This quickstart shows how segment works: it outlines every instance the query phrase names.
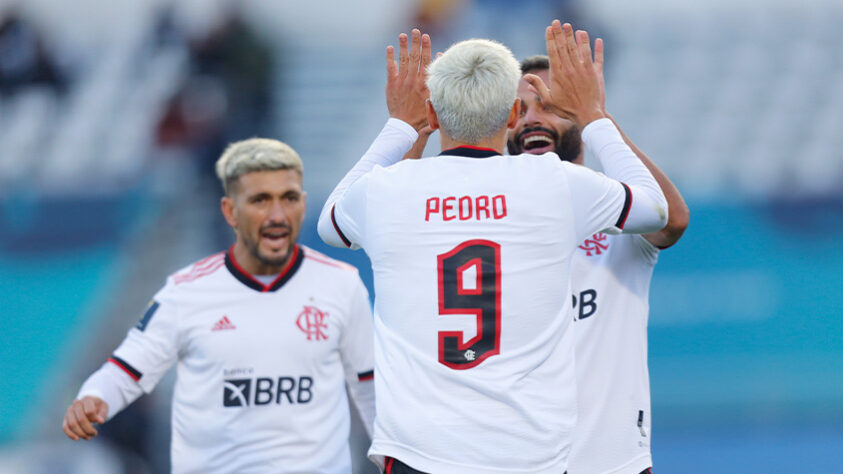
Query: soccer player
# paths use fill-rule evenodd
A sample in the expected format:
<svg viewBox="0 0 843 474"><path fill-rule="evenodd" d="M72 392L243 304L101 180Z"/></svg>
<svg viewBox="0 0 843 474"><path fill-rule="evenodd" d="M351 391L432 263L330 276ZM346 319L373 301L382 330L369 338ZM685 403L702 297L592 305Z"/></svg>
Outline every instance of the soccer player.
<svg viewBox="0 0 843 474"><path fill-rule="evenodd" d="M456 43L430 65L430 41L414 29L411 52L406 35L399 37L399 66L393 62L394 50L387 47L387 103L391 118L369 150L342 180L323 207L318 233L328 244L365 249L373 264L376 296L375 321L376 420L370 458L384 457L385 472L559 473L565 470L576 414L576 396L570 292L572 254L586 237L602 230L652 233L666 225L666 200L654 179L601 110L599 85L587 36L575 39L570 26L555 21L545 32L551 68L546 104L567 115L583 129L583 138L625 184L582 167L560 161L556 154L503 156L507 131L518 122L520 105L516 92L521 75L518 63L503 45L482 39ZM441 156L399 162L425 124L441 131Z"/></svg>
<svg viewBox="0 0 843 474"><path fill-rule="evenodd" d="M669 211L667 225L661 230L643 235L598 233L588 237L574 253L572 282L576 341L578 418L568 471L573 474L644 474L653 466L650 452L651 420L647 352L648 297L650 282L659 251L677 243L688 225L689 211L680 193L663 172L624 135L625 141L654 176L667 200ZM510 132L507 145L510 154L555 152L563 159L582 166L583 156L578 127L569 120L558 116L545 105L528 80L522 79L517 92L522 104L520 120ZM533 74L548 82L550 66L547 56L534 56L521 61L522 74ZM595 48L595 66L602 83L603 45L598 38Z"/></svg>
<svg viewBox="0 0 843 474"><path fill-rule="evenodd" d="M367 292L354 268L296 243L305 213L305 193L302 188L303 165L296 151L280 141L255 138L229 145L215 166L226 193L220 204L225 218L234 230L237 239L227 252L212 255L170 276L141 319L104 365L86 380L64 417L63 430L72 440L90 439L98 434L94 424L105 422L144 393L150 392L170 366L178 365L172 413L172 472L297 472L348 473L352 469L348 440L350 426L346 384L370 434L374 413L372 321Z"/></svg>

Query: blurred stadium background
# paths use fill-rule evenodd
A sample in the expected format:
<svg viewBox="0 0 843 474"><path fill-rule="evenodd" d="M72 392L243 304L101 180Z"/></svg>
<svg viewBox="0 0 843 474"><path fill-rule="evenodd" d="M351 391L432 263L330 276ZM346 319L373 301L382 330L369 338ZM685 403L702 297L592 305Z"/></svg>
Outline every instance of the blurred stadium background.
<svg viewBox="0 0 843 474"><path fill-rule="evenodd" d="M168 471L170 381L107 424L96 442L72 444L60 431L60 419L84 378L101 364L139 316L147 300L173 270L226 247L232 238L218 214L219 189L210 168L225 143L257 134L280 138L298 149L305 162L310 209L301 242L358 265L370 285L371 276L365 254L324 248L315 233L316 216L328 192L373 139L387 117L383 96L383 47L414 25L431 33L436 50L467 37L490 37L506 43L520 58L543 51L543 26L556 17L584 27L606 40L608 107L628 134L668 173L686 197L693 218L683 241L661 255L652 287L649 347L654 416L653 453L656 473L843 473L843 147L843 5L838 0L639 0L380 0L350 1L73 0L0 0L0 369L0 473L137 473ZM364 459L356 459L357 472L374 472ZM358 453L366 444L355 430Z"/></svg>

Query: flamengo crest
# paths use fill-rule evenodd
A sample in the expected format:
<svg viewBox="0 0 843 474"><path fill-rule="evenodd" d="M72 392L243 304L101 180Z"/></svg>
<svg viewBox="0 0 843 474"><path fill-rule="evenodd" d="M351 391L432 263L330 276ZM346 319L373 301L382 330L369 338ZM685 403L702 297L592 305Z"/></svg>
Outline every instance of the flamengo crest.
<svg viewBox="0 0 843 474"><path fill-rule="evenodd" d="M586 251L586 256L599 255L604 251L608 249L609 245L607 241L607 235L603 233L596 233L590 238L585 240L582 245L579 245L579 248Z"/></svg>
<svg viewBox="0 0 843 474"><path fill-rule="evenodd" d="M328 326L325 320L329 314L320 310L313 306L305 306L303 310L299 315L296 321L298 328L307 335L307 340L327 340L328 336L324 330L327 330Z"/></svg>

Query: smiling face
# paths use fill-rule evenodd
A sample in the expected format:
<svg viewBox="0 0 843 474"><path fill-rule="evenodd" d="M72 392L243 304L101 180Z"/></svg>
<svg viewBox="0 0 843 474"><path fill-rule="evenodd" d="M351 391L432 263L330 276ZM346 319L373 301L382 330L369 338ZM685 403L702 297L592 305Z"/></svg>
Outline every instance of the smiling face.
<svg viewBox="0 0 843 474"><path fill-rule="evenodd" d="M234 228L237 238L234 249L235 258L244 269L253 274L272 274L279 273L292 255L301 227L305 212L306 193L302 191L302 175L292 168L272 171L258 171L246 173L236 180L230 190L230 194L222 199L222 211L228 223Z"/></svg>
<svg viewBox="0 0 843 474"><path fill-rule="evenodd" d="M576 125L569 120L559 117L543 104L540 99L535 93L530 91L528 83L523 79L519 82L518 95L522 102L520 118L514 129L509 131L507 147L510 154L528 153L533 154L542 154L548 152L556 152L562 160L582 164L583 160L581 152L582 148L580 131ZM549 74L547 70L534 70L529 72L542 78L546 84L549 80Z"/></svg>

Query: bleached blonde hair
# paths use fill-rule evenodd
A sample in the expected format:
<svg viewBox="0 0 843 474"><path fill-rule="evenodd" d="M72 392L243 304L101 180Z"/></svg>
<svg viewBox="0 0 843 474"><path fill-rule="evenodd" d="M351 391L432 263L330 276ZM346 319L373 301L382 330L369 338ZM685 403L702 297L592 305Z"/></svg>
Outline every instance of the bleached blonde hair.
<svg viewBox="0 0 843 474"><path fill-rule="evenodd" d="M521 74L519 63L508 48L498 42L482 39L473 39L455 43L429 66L427 82L431 102L439 120L441 130L455 140L468 144L475 144L482 140L493 136L505 126L511 109L517 96L517 89Z"/></svg>
<svg viewBox="0 0 843 474"><path fill-rule="evenodd" d="M258 171L270 171L292 169L303 175L303 164L299 155L292 147L278 140L262 138L252 138L233 143L228 146L216 163L215 167L217 175L221 181L226 194L229 195L234 182L245 174Z"/></svg>

